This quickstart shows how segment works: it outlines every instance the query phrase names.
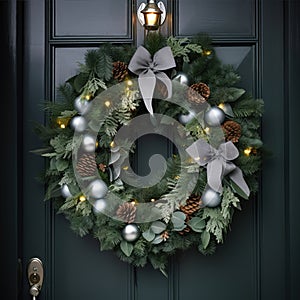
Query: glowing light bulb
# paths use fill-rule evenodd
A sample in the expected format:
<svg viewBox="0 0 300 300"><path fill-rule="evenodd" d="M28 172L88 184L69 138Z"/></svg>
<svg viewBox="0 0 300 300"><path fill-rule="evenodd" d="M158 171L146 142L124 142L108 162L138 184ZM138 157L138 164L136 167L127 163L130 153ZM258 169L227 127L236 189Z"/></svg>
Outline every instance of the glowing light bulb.
<svg viewBox="0 0 300 300"><path fill-rule="evenodd" d="M113 148L115 147L115 142L113 140L110 144L110 147Z"/></svg>
<svg viewBox="0 0 300 300"><path fill-rule="evenodd" d="M128 86L132 86L133 84L132 80L127 80L127 82L126 82Z"/></svg>
<svg viewBox="0 0 300 300"><path fill-rule="evenodd" d="M251 156L250 155L252 151L252 147L249 147L244 150L244 154L247 156Z"/></svg>
<svg viewBox="0 0 300 300"><path fill-rule="evenodd" d="M111 102L107 100L107 101L104 102L104 103L106 107L110 107L111 106Z"/></svg>
<svg viewBox="0 0 300 300"><path fill-rule="evenodd" d="M86 201L86 197L83 195L82 194L79 198L80 202L82 202Z"/></svg>

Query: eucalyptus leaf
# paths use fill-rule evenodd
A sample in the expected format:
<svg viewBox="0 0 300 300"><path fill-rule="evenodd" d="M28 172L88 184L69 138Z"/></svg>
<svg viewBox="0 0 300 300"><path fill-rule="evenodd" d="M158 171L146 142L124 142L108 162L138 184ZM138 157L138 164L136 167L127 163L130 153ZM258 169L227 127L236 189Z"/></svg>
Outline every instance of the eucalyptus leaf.
<svg viewBox="0 0 300 300"><path fill-rule="evenodd" d="M227 101L229 102L233 102L240 98L245 92L245 90L243 89L233 87L229 87L231 88L228 88L228 96Z"/></svg>
<svg viewBox="0 0 300 300"><path fill-rule="evenodd" d="M189 222L188 220L188 224L192 229L193 231L198 232L202 232L205 227L206 223L205 225L205 220L202 219L198 217L193 217Z"/></svg>
<svg viewBox="0 0 300 300"><path fill-rule="evenodd" d="M142 235L146 241L147 240L149 242L153 241L155 237L155 234L152 230L148 229L148 230L142 233Z"/></svg>
<svg viewBox="0 0 300 300"><path fill-rule="evenodd" d="M67 160L59 159L57 160L56 161L56 166L57 170L61 172L62 171L63 171L68 168L69 162Z"/></svg>
<svg viewBox="0 0 300 300"><path fill-rule="evenodd" d="M202 232L201 236L202 246L203 244L203 249L206 249L209 244L210 240L210 233L205 230L205 231Z"/></svg>
<svg viewBox="0 0 300 300"><path fill-rule="evenodd" d="M171 218L171 222L173 223L174 229L177 228L181 228L184 224L186 217L186 215L182 212L176 211L178 212L174 212Z"/></svg>
<svg viewBox="0 0 300 300"><path fill-rule="evenodd" d="M246 200L250 199L249 198L237 184L231 180L231 185L234 191L240 196Z"/></svg>
<svg viewBox="0 0 300 300"><path fill-rule="evenodd" d="M175 227L174 226L173 231L181 231L188 226L185 224L180 225L182 226Z"/></svg>
<svg viewBox="0 0 300 300"><path fill-rule="evenodd" d="M120 247L123 253L128 257L131 255L134 247L133 246L130 242L129 244L128 242L123 240L120 244Z"/></svg>
<svg viewBox="0 0 300 300"><path fill-rule="evenodd" d="M152 244L160 244L163 240L163 238L159 235L157 236L156 236L154 240L153 239Z"/></svg>
<svg viewBox="0 0 300 300"><path fill-rule="evenodd" d="M166 224L160 221L156 221L152 223L150 229L151 229L153 233L158 234L162 233L166 228Z"/></svg>

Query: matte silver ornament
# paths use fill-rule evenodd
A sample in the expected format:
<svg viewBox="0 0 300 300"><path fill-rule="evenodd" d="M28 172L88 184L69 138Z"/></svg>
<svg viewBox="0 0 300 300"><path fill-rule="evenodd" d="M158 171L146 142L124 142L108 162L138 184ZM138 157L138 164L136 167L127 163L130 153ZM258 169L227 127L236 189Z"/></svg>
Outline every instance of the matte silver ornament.
<svg viewBox="0 0 300 300"><path fill-rule="evenodd" d="M86 129L87 125L87 123L84 117L80 116L75 116L71 121L71 126L74 130L78 132L82 132Z"/></svg>
<svg viewBox="0 0 300 300"><path fill-rule="evenodd" d="M96 143L95 137L91 136L93 135L86 134L83 138L82 142L82 146L85 151L88 152L93 152L95 151L95 147Z"/></svg>
<svg viewBox="0 0 300 300"><path fill-rule="evenodd" d="M209 187L207 187L204 191L201 197L202 202L204 207L214 207L218 206L221 202L221 198L220 193L219 193L215 191Z"/></svg>
<svg viewBox="0 0 300 300"><path fill-rule="evenodd" d="M104 211L106 207L107 204L105 199L97 199L93 204L93 210L95 214L98 214Z"/></svg>
<svg viewBox="0 0 300 300"><path fill-rule="evenodd" d="M74 102L74 106L75 108L79 113L83 115L83 114L87 113L91 106L91 103L88 101L84 99L83 100L80 96L76 98Z"/></svg>
<svg viewBox="0 0 300 300"><path fill-rule="evenodd" d="M97 199L104 198L108 191L108 190L107 186L103 180L97 179L95 180L89 184L88 189L89 196L90 196Z"/></svg>
<svg viewBox="0 0 300 300"><path fill-rule="evenodd" d="M177 75L176 74L173 78L173 80L177 81L182 84L187 85L189 84L189 81L187 75L182 72L178 72Z"/></svg>
<svg viewBox="0 0 300 300"><path fill-rule="evenodd" d="M212 107L207 111L206 111L204 115L204 119L207 125L214 127L219 126L224 122L225 118L225 114L223 110L216 106L213 107Z"/></svg>
<svg viewBox="0 0 300 300"><path fill-rule="evenodd" d="M135 224L127 224L122 231L122 235L125 240L129 242L133 242L133 241L137 240L140 234L140 231L137 225Z"/></svg>
<svg viewBox="0 0 300 300"><path fill-rule="evenodd" d="M178 117L179 122L184 125L190 122L195 116L195 112L193 111L189 111L189 113L185 115L183 115L183 114Z"/></svg>
<svg viewBox="0 0 300 300"><path fill-rule="evenodd" d="M65 198L71 197L72 195L70 191L68 186L65 184L63 184L61 188L61 195Z"/></svg>

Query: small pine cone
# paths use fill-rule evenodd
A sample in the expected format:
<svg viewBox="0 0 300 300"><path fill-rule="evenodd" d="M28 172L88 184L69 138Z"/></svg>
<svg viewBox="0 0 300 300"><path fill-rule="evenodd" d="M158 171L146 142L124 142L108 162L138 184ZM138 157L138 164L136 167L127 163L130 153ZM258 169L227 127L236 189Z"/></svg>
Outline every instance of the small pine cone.
<svg viewBox="0 0 300 300"><path fill-rule="evenodd" d="M197 104L201 104L206 102L210 95L210 89L205 83L199 82L201 83L196 83L190 86L190 87L187 92L187 97L190 102L193 102Z"/></svg>
<svg viewBox="0 0 300 300"><path fill-rule="evenodd" d="M166 241L169 237L169 233L166 231L165 231L159 236L164 240L162 241Z"/></svg>
<svg viewBox="0 0 300 300"><path fill-rule="evenodd" d="M119 206L116 212L117 217L122 221L125 222L130 223L134 222L134 221L136 214L136 206L128 202L126 202Z"/></svg>
<svg viewBox="0 0 300 300"><path fill-rule="evenodd" d="M118 80L119 82L123 81L128 74L128 65L126 63L119 61L117 61L113 63L113 75L114 79Z"/></svg>
<svg viewBox="0 0 300 300"><path fill-rule="evenodd" d="M234 121L230 120L228 121L227 121L222 125L225 136L226 141L233 141L231 142L236 143L238 142L240 137L241 137L241 125Z"/></svg>
<svg viewBox="0 0 300 300"><path fill-rule="evenodd" d="M80 176L85 177L94 176L97 169L97 165L95 161L95 155L93 154L88 154L84 153L79 159L76 166L76 169Z"/></svg>
<svg viewBox="0 0 300 300"><path fill-rule="evenodd" d="M202 201L201 203L201 201L200 196L192 195L186 200L186 204L184 206L180 206L180 210L185 213L185 214L189 216L191 215L200 209Z"/></svg>

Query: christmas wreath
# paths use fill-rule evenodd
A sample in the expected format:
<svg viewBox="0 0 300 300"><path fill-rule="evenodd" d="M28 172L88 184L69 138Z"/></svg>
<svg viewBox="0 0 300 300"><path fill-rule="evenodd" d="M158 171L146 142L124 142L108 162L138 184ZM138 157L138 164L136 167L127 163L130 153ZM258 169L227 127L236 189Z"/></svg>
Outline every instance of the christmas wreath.
<svg viewBox="0 0 300 300"><path fill-rule="evenodd" d="M91 233L100 243L101 250L114 250L120 259L136 266L144 266L148 261L164 273L169 256L180 250L196 246L202 254L212 254L230 227L234 211L241 208L241 200L253 195L259 190L257 177L261 162L262 142L259 134L260 120L263 110L263 101L252 97L243 89L236 87L240 77L232 66L222 64L216 56L209 37L201 35L192 39L171 37L165 38L158 34L148 34L143 46L136 49L131 46L104 44L96 50L88 50L85 55L85 64L79 64L79 72L59 87L60 101L46 103L46 110L49 116L47 126L37 125L37 131L47 147L36 151L49 160L43 178L47 185L46 198L53 201L58 212L63 213L70 222L71 228L81 236ZM139 152L138 139L148 134L158 134L167 137L172 149L170 157L165 159L157 153L149 159L150 174L143 176L138 175L135 159Z"/></svg>

